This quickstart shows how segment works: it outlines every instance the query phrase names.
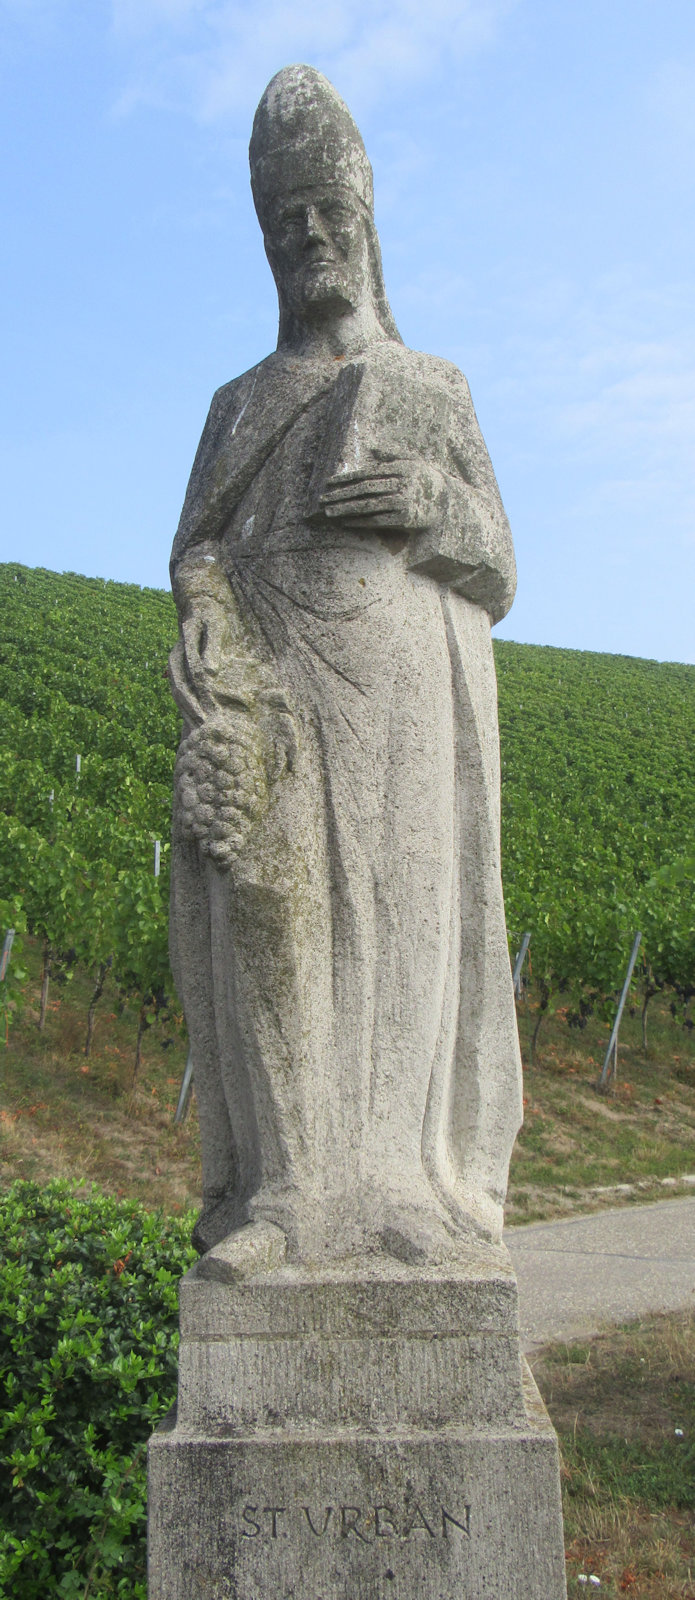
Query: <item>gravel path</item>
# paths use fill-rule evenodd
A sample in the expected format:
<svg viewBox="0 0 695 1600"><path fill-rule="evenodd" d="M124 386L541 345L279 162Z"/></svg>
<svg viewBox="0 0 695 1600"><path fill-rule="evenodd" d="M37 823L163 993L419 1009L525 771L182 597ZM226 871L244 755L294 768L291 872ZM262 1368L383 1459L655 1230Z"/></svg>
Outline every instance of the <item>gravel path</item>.
<svg viewBox="0 0 695 1600"><path fill-rule="evenodd" d="M695 1307L695 1196L601 1211L588 1215L507 1229L504 1236L518 1276L522 1337L526 1350L551 1340L572 1340L597 1332L603 1324L627 1321L650 1312Z"/></svg>

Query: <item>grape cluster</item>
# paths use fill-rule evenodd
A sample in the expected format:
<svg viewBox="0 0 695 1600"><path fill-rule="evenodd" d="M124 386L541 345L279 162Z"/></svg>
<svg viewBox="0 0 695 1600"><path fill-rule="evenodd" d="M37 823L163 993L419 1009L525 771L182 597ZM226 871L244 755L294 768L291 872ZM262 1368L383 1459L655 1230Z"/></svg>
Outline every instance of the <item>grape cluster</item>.
<svg viewBox="0 0 695 1600"><path fill-rule="evenodd" d="M203 852L222 869L228 869L242 850L252 826L262 815L268 805L268 779L265 756L266 741L263 732L246 712L224 719L207 720L190 732L180 746L175 775L178 820L184 834L197 840Z"/></svg>

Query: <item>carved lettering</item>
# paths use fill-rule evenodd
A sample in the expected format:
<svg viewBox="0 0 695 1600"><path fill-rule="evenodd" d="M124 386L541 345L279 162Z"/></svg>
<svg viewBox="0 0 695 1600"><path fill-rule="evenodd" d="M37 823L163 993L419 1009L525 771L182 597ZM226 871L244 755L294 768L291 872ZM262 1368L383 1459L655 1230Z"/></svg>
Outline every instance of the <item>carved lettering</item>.
<svg viewBox="0 0 695 1600"><path fill-rule="evenodd" d="M442 1506L442 1532L444 1537L448 1538L448 1525L450 1524L459 1529L466 1537L470 1537L470 1505L466 1504L462 1510L466 1521L461 1521L455 1517Z"/></svg>
<svg viewBox="0 0 695 1600"><path fill-rule="evenodd" d="M330 1505L325 1508L323 1526L320 1530L314 1526L309 1507L305 1505L303 1508L307 1521L312 1533L317 1537L322 1537L326 1532L333 1509Z"/></svg>
<svg viewBox="0 0 695 1600"><path fill-rule="evenodd" d="M435 1536L434 1530L430 1525L423 1513L421 1508L417 1502L415 1502L410 1512L409 1519L404 1529L403 1535L403 1539L408 1539L413 1532L424 1532L433 1539Z"/></svg>
<svg viewBox="0 0 695 1600"><path fill-rule="evenodd" d="M348 1539L352 1536L361 1543L371 1545L377 1539L399 1540L471 1537L471 1505L465 1503L454 1512L441 1504L436 1508L428 1506L427 1513L419 1501L412 1501L401 1509L385 1503L377 1503L364 1507L348 1504L337 1507L329 1504L313 1507L309 1504L291 1506L269 1505L262 1507L247 1502L241 1513L241 1536L245 1538L269 1537L274 1540L288 1537L291 1531L290 1524L279 1525L279 1518L290 1516L297 1532L298 1519L302 1518L312 1537L320 1539L327 1536ZM262 1524L261 1515L269 1520Z"/></svg>
<svg viewBox="0 0 695 1600"><path fill-rule="evenodd" d="M271 1514L271 1538L278 1538L277 1525L277 1520L278 1516L285 1513L286 1508L281 1506L265 1506L263 1512Z"/></svg>
<svg viewBox="0 0 695 1600"><path fill-rule="evenodd" d="M246 1505L242 1514L244 1521L250 1525L247 1527L243 1527L241 1531L243 1537L251 1538L256 1537L260 1534L261 1530L260 1525L254 1518L258 1508L253 1505Z"/></svg>
<svg viewBox="0 0 695 1600"><path fill-rule="evenodd" d="M341 1509L341 1536L346 1539L352 1531L358 1539L365 1543L370 1543L370 1540L357 1528L357 1522L361 1520L362 1514L361 1508L353 1506L343 1506Z"/></svg>
<svg viewBox="0 0 695 1600"><path fill-rule="evenodd" d="M398 1537L398 1531L395 1525L395 1513L389 1506L383 1505L374 1506L375 1530L376 1537Z"/></svg>

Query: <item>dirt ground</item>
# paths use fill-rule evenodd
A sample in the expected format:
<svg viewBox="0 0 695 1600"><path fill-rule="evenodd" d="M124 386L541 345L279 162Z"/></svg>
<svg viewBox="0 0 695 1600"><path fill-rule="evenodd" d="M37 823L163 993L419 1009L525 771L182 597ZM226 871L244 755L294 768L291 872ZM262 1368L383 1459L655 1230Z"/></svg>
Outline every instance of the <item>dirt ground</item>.
<svg viewBox="0 0 695 1600"><path fill-rule="evenodd" d="M9 1030L7 1047L0 1047L3 1069L0 1096L0 1185L19 1177L77 1176L98 1181L105 1189L178 1213L200 1204L200 1153L194 1095L186 1123L175 1127L173 1117L187 1053L183 1020L174 1013L160 1020L145 1034L142 1065L135 1081L133 1071L137 1009L122 1005L113 985L108 984L98 1010L92 1053L87 1060L84 1047L91 983L83 973L52 989L45 1031L38 1032L40 968L38 948L29 946L26 963L29 969L24 1016ZM650 1051L644 1056L638 1017L626 1015L622 1031L617 1086L609 1096L600 1096L594 1087L608 1038L608 1025L594 1020L580 1033L569 1028L562 1011L543 1024L539 1065L530 1068L528 1042L535 1018L533 1002L522 1003L518 1015L524 1063L524 1124L512 1158L506 1220L524 1222L665 1196L669 1192L692 1192L695 1175L695 1035L654 1000L650 1015Z"/></svg>

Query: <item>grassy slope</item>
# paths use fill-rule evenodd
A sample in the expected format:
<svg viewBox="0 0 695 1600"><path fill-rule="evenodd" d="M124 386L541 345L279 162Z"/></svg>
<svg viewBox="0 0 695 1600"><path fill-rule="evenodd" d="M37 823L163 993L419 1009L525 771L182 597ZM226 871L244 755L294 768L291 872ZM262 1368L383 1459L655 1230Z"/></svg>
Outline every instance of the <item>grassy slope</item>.
<svg viewBox="0 0 695 1600"><path fill-rule="evenodd" d="M175 1018L154 1025L145 1036L142 1067L136 1082L133 1075L137 1006L119 1011L119 999L109 979L98 1011L90 1060L84 1054L87 1009L93 985L78 971L69 983L53 987L44 1034L39 1033L40 948L30 941L26 954L28 973L25 1013L10 1031L6 1049L2 1050L2 1085L0 1089L0 1186L5 1187L18 1176L43 1181L53 1176L91 1178L109 1192L177 1213L200 1203L200 1156L195 1102L184 1125L174 1126L173 1116L187 1052L185 1032Z"/></svg>
<svg viewBox="0 0 695 1600"><path fill-rule="evenodd" d="M19 1176L41 1178L79 1174L99 1181L107 1190L176 1211L199 1204L199 1150L195 1106L182 1128L171 1122L186 1055L185 1035L175 1018L153 1026L145 1037L141 1074L133 1085L136 1007L119 1014L116 993L108 984L98 1011L92 1054L87 1062L83 1048L91 984L78 972L69 984L54 986L44 1035L37 1030L40 971L39 948L29 945L27 1009L2 1051L3 1083L0 1092L0 1184ZM524 1221L669 1193L658 1182L695 1173L695 1052L692 1034L675 1025L667 1010L655 1003L652 1055L644 1060L637 1017L625 1019L617 1092L606 1099L597 1096L593 1086L607 1031L595 1021L579 1036L558 1017L547 1023L540 1067L525 1067L525 1122L512 1162L507 1219ZM534 1014L532 1005L520 1011L522 1046ZM631 1195L615 1193L614 1185L638 1183Z"/></svg>
<svg viewBox="0 0 695 1600"><path fill-rule="evenodd" d="M524 1068L525 1121L512 1158L507 1214L509 1222L522 1222L634 1199L645 1200L685 1188L677 1181L684 1175L695 1175L695 1034L676 1024L666 1003L653 1002L648 1053L643 1050L639 1015L626 1013L621 1030L617 1087L606 1098L596 1094L595 1085L607 1044L609 1027L593 1017L581 1034L568 1028L561 1012L546 1023L539 1065L530 1069L528 1042L536 1015L535 1004L521 1005L519 1018ZM616 1192L616 1186L635 1185L632 1194Z"/></svg>

